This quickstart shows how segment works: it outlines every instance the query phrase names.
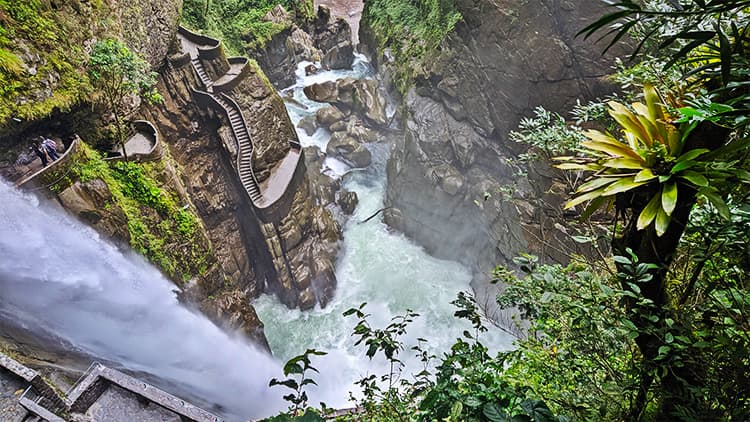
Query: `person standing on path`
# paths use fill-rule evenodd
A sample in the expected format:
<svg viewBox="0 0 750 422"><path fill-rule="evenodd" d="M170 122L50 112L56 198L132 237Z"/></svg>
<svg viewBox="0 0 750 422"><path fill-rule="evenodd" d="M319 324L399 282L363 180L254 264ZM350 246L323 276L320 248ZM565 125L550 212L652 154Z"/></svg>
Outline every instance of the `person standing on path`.
<svg viewBox="0 0 750 422"><path fill-rule="evenodd" d="M42 145L48 154L51 160L54 161L58 159L59 159L59 155L56 148L57 148L56 144L53 140L48 138L44 138L42 142Z"/></svg>
<svg viewBox="0 0 750 422"><path fill-rule="evenodd" d="M31 148L40 159L41 159L42 163L42 167L46 167L48 164L48 159L46 154L39 146L36 142L32 142L31 144Z"/></svg>

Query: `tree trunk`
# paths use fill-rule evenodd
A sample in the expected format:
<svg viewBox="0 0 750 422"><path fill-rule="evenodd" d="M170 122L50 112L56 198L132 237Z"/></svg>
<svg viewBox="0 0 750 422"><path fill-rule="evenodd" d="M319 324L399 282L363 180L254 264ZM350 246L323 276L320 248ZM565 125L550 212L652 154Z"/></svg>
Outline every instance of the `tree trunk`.
<svg viewBox="0 0 750 422"><path fill-rule="evenodd" d="M124 135L122 129L122 124L119 116L117 112L114 113L117 134L119 143L122 149L123 155L126 162L128 161L128 158L126 150L125 143Z"/></svg>
<svg viewBox="0 0 750 422"><path fill-rule="evenodd" d="M632 213L626 223L621 237L612 239L613 250L616 255L629 256L626 250L631 249L641 262L656 264L658 268L651 270L652 280L639 284L641 296L653 302L653 308L640 307L632 300L627 303L628 308L633 311L634 316L632 320L640 334L634 339L643 356L641 381L635 404L635 409L631 409L631 417L636 420L645 408L647 393L652 384L654 372L649 375L644 374L653 370L657 376L661 373L661 400L657 420L670 420L678 407L693 407L690 395L684 393L686 384L697 385L702 381L697 375L701 369L687 363L680 368L667 366L665 375L663 368L669 364L655 360L659 354L659 348L665 344L660 335L668 329L665 318L679 319L672 312L666 288L666 277L683 233L689 221L691 211L697 200L695 189L678 183L678 200L667 231L661 236L657 236L653 225L643 230L637 230L637 219L651 195L656 193L653 186L647 185L633 193L621 193L617 199L619 211L631 209ZM698 148L716 149L726 144L730 130L708 123L702 123L689 135L683 153ZM646 318L654 314L658 317L656 323ZM627 280L621 280L623 287L628 289ZM623 271L619 263L618 270Z"/></svg>

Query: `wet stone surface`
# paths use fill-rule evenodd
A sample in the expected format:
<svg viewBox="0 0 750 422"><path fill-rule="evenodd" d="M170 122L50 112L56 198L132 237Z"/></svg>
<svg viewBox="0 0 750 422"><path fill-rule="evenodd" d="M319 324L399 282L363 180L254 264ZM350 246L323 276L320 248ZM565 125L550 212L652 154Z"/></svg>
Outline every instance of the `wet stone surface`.
<svg viewBox="0 0 750 422"><path fill-rule="evenodd" d="M19 405L18 400L26 386L25 382L3 370L0 370L0 420L5 421L20 421L27 413L24 408Z"/></svg>

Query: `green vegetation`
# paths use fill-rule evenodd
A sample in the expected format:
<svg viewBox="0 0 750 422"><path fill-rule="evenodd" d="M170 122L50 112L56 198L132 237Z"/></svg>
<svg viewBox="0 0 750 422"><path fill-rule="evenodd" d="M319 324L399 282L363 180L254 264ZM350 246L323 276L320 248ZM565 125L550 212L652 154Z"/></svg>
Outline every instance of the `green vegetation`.
<svg viewBox="0 0 750 422"><path fill-rule="evenodd" d="M572 241L589 245L600 257L572 255L567 265L541 265L536 257L526 254L515 259L513 268L497 267L493 276L505 288L497 297L498 307L515 313L517 326L494 325L469 294L458 295L456 317L468 319L474 327L438 358L424 351L424 338L411 348L402 341L408 325L417 316L408 310L383 328L371 328L363 306L346 312L360 319L352 335L365 345L367 357L382 354L392 365L388 374L367 377L356 384L364 393L358 413L340 420L405 421L623 421L744 421L750 418L750 204L750 0L667 0L642 2L612 1L614 11L582 31L588 35L607 30L618 40L627 36L636 41L636 57L648 53L640 63L620 69L614 79L623 85L622 99L600 101L575 108L576 125L567 124L561 116L538 110L535 118L525 121L513 139L528 144L541 160L565 153L560 168L572 170L573 209L588 202L588 211L578 209L583 221L572 227L585 235L571 236ZM490 356L480 340L484 330L503 329L517 336L516 350ZM402 373L401 355L411 349L425 365L423 371L410 377ZM588 222L597 223L597 231L587 232ZM592 211L606 204L606 210L594 215Z"/></svg>
<svg viewBox="0 0 750 422"><path fill-rule="evenodd" d="M298 18L309 19L314 18L313 0L185 0L183 8L183 23L189 27L208 35L222 40L230 53L234 55L245 55L247 49L261 48L276 34L288 28L291 22L277 23L264 21L261 19L279 3L289 11L296 11Z"/></svg>
<svg viewBox="0 0 750 422"><path fill-rule="evenodd" d="M79 147L79 155L72 166L72 171L52 189L59 192L77 180L84 182L100 179L106 183L112 195L113 202L109 207L118 207L126 216L131 247L159 267L173 279L186 281L192 276L205 273L212 252L206 247L208 243L202 231L198 217L187 207L180 205L179 198L162 188L157 180L163 178L164 166L160 162L141 164L123 161L111 162L104 161L99 154L82 142Z"/></svg>
<svg viewBox="0 0 750 422"><path fill-rule="evenodd" d="M123 128L123 120L129 111L125 101L130 98L136 96L148 103L162 102L162 98L155 89L157 74L150 71L150 65L120 41L111 39L97 41L93 46L88 65L88 75L94 87L99 94L98 100L114 118L118 144L121 148L124 156L127 161L127 152L125 148L126 137Z"/></svg>
<svg viewBox="0 0 750 422"><path fill-rule="evenodd" d="M462 18L460 13L456 10L453 0L416 0L412 1L390 0L375 0L366 2L362 20L370 26L372 33L376 38L379 51L389 48L396 62L396 83L401 92L405 92L417 76L421 76L423 63L428 62L440 52L440 44Z"/></svg>
<svg viewBox="0 0 750 422"><path fill-rule="evenodd" d="M49 114L55 109L66 110L86 97L90 91L88 81L82 72L87 55L82 51L83 42L87 37L86 32L73 21L66 19L67 15L51 9L48 3L40 0L0 0L0 127L5 126L11 117L27 120L38 118ZM38 98L37 93L45 84L47 79L59 79L58 83L48 91L48 97ZM21 40L29 53L26 57L41 56L42 61L25 63L20 55L22 50L17 43Z"/></svg>

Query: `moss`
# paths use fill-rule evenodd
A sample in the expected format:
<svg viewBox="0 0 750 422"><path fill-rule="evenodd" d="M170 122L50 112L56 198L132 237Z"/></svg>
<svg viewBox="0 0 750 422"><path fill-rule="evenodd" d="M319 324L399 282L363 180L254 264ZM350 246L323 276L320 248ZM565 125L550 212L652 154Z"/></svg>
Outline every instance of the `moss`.
<svg viewBox="0 0 750 422"><path fill-rule="evenodd" d="M397 86L403 94L411 86L416 78L424 75L424 64L440 55L440 44L462 18L461 14L456 10L453 0L418 0L406 2L399 0L372 0L366 2L363 17L364 24L369 26L376 39L378 51L382 52L388 47L395 58L396 70L394 77Z"/></svg>
<svg viewBox="0 0 750 422"><path fill-rule="evenodd" d="M90 91L90 86L82 71L87 57L80 47L90 35L67 13L56 13L47 2L36 0L0 0L0 127L5 126L11 117L29 120L37 119L51 113L54 109L65 110L87 97ZM39 63L24 63L23 57L39 56ZM46 87L49 80L58 81L51 87ZM46 97L39 97L39 93L48 90ZM25 51L30 54L24 56L18 55Z"/></svg>
<svg viewBox="0 0 750 422"><path fill-rule="evenodd" d="M127 162L105 162L101 155L83 142L66 178L51 188L57 193L77 180L83 182L100 179L106 183L112 195L112 202L108 207L116 206L122 210L127 220L131 247L159 267L175 281L186 281L196 274L205 274L214 258L200 221L196 214L187 206L180 205L178 197L163 186L158 180L164 178L165 166L161 162L142 164Z"/></svg>

